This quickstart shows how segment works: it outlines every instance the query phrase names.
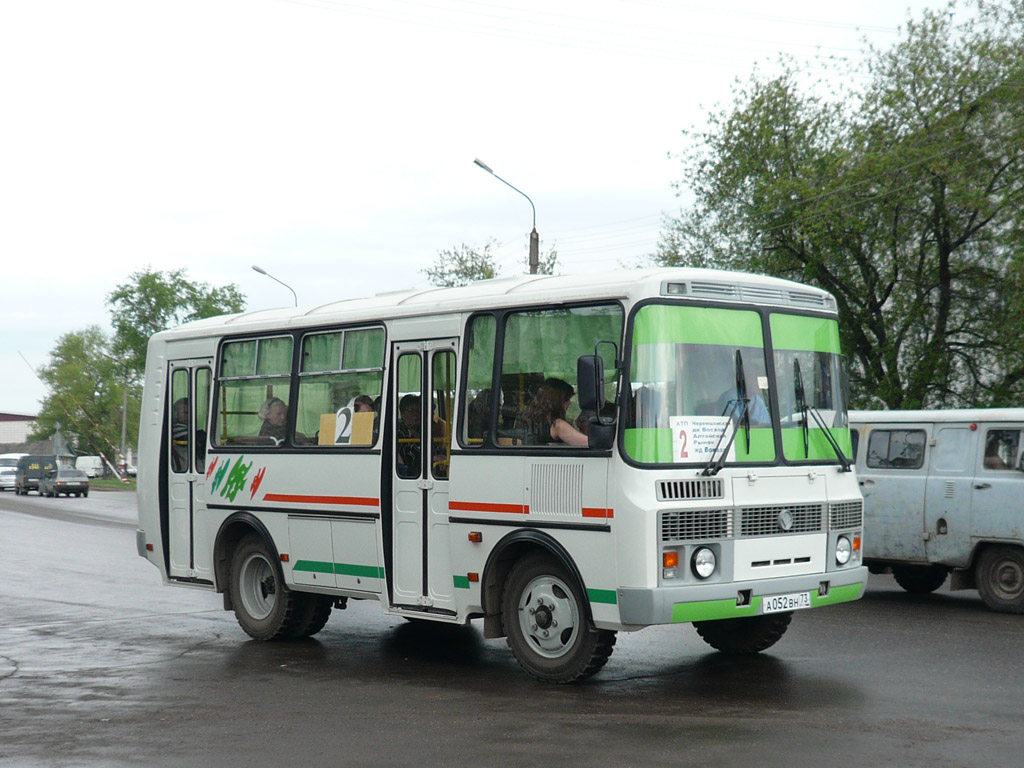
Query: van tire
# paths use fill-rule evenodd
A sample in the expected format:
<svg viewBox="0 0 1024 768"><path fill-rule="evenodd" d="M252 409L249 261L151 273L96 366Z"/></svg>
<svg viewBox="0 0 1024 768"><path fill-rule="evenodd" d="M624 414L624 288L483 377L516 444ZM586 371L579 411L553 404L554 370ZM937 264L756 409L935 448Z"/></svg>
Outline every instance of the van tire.
<svg viewBox="0 0 1024 768"><path fill-rule="evenodd" d="M1024 552L1019 547L1007 546L992 546L982 552L977 563L975 573L977 587L985 605L993 611L1016 614L1024 614Z"/></svg>
<svg viewBox="0 0 1024 768"><path fill-rule="evenodd" d="M893 565L892 570L893 576L899 586L909 593L916 594L927 594L933 592L944 584L948 576L949 570L943 566L905 565Z"/></svg>
<svg viewBox="0 0 1024 768"><path fill-rule="evenodd" d="M723 653L730 655L744 655L757 653L774 645L785 633L792 619L792 612L736 618L695 622L693 624L701 638L710 646Z"/></svg>

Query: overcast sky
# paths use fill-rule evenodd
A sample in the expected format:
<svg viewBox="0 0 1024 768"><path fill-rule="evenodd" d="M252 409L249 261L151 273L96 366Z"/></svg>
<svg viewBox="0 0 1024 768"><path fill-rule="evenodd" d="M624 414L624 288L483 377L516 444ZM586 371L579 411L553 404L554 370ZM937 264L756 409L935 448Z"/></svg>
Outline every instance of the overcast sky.
<svg viewBox="0 0 1024 768"><path fill-rule="evenodd" d="M11 0L0 4L0 287L0 410L34 414L46 392L28 367L44 364L59 335L93 324L110 329L104 297L137 270L186 268L193 281L238 285L253 309L291 304L289 291L250 269L256 263L295 288L300 304L314 304L417 285L440 249L495 240L503 274L523 271L531 220L529 202L472 164L476 156L534 200L543 251L555 246L563 274L634 263L655 250L662 215L680 210L671 182L679 180L683 129L701 124L708 109L730 103L732 82L748 79L755 65L770 70L781 52L806 65L807 74L834 77L820 62L831 57L849 60L845 79L864 79L861 37L885 48L897 41L908 15L939 2L750 0L544 0Z"/></svg>

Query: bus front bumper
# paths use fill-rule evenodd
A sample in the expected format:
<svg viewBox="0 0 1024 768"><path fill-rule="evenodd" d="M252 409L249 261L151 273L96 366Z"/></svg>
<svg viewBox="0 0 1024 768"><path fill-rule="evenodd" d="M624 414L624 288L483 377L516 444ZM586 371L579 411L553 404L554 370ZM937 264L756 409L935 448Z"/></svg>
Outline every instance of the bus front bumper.
<svg viewBox="0 0 1024 768"><path fill-rule="evenodd" d="M754 581L645 589L639 588L618 588L620 620L624 625L644 626L658 624L679 623L754 616L761 614L763 599L771 596L809 593L811 609L856 600L863 596L868 576L867 568L862 566L841 571Z"/></svg>

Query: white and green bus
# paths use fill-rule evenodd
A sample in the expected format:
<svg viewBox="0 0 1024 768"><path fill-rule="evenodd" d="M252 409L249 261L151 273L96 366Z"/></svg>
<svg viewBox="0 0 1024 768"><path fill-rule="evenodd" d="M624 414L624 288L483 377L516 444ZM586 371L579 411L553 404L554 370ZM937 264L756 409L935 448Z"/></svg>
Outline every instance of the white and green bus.
<svg viewBox="0 0 1024 768"><path fill-rule="evenodd" d="M149 345L140 436L138 549L169 583L217 591L249 636L280 641L314 635L347 600L375 600L390 615L458 624L481 618L485 638L505 637L522 667L541 680L570 683L600 670L612 651L617 633L656 624L693 623L706 642L726 653L754 653L780 639L795 611L857 600L868 574L861 561L862 499L848 459L851 452L835 300L825 291L779 279L709 270L663 269L570 276L527 276L478 282L466 287L412 290L306 308L251 312L199 321L154 336Z"/></svg>

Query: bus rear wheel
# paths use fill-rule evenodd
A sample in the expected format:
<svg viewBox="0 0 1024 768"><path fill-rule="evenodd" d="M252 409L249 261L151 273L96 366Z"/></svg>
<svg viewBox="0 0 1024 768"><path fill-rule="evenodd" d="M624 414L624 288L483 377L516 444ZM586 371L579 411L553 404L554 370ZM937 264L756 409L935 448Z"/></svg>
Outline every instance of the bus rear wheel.
<svg viewBox="0 0 1024 768"><path fill-rule="evenodd" d="M792 612L737 618L694 622L694 626L700 636L706 643L722 653L733 655L754 654L771 647L784 635L791 621Z"/></svg>
<svg viewBox="0 0 1024 768"><path fill-rule="evenodd" d="M611 654L616 640L615 632L596 629L587 617L581 588L563 566L548 555L532 554L518 561L511 571L505 583L502 602L503 621L508 644L520 665L532 676L542 681L565 684L585 679L602 668Z"/></svg>
<svg viewBox="0 0 1024 768"><path fill-rule="evenodd" d="M979 557L975 574L977 587L985 605L992 610L1005 613L1024 614L1024 552L1020 548L1007 546L996 546L985 549Z"/></svg>
<svg viewBox="0 0 1024 768"><path fill-rule="evenodd" d="M270 548L260 536L253 534L243 538L232 556L229 585L231 600L238 623L247 634L258 640L293 639L306 617L304 596L287 588L279 565Z"/></svg>
<svg viewBox="0 0 1024 768"><path fill-rule="evenodd" d="M898 585L906 591L913 594L927 594L933 592L944 584L948 575L948 569L941 566L925 566L915 565L901 566L893 565L892 570L893 576Z"/></svg>

